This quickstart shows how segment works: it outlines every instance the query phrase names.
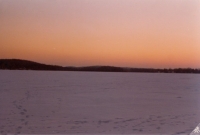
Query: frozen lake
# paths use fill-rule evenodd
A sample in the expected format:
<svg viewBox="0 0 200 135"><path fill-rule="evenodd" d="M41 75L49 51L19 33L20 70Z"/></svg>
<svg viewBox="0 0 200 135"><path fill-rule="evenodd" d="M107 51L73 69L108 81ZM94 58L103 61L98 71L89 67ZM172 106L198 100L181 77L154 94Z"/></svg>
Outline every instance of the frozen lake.
<svg viewBox="0 0 200 135"><path fill-rule="evenodd" d="M16 71L0 70L0 133L43 134L123 134L189 134L200 122L200 75L194 74L173 74L151 73L114 73L92 72L65 72L59 71L55 72L47 71Z"/></svg>

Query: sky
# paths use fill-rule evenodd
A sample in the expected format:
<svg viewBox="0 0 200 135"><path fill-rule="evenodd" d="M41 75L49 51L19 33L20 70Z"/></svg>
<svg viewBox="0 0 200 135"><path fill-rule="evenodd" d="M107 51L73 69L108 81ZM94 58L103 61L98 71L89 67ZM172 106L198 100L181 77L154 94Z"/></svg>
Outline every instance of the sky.
<svg viewBox="0 0 200 135"><path fill-rule="evenodd" d="M128 67L163 68L172 68L183 67L200 68L200 0L111 0L0 0L0 59L8 59L12 58L30 60L42 63L65 66L81 66L104 65Z"/></svg>

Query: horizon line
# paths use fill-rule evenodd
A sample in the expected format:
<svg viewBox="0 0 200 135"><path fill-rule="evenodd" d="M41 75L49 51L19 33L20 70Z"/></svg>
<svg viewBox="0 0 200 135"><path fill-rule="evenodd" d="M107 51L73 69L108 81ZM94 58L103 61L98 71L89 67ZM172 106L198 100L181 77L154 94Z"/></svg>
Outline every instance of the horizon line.
<svg viewBox="0 0 200 135"><path fill-rule="evenodd" d="M166 67L162 68L158 68L148 67L150 68L146 67L134 67L120 66L104 65L95 65L79 66L71 66L73 65L68 66L64 66L53 64L48 64L40 62L36 62L38 61L24 59L12 58L8 59L10 58L2 58L4 59L0 59L1 60L16 60L27 61L36 63L41 64L52 66L58 66L63 68L70 67L77 68L92 67L111 67L120 68L124 68L129 69L127 68L132 69L173 69L171 70L176 69L195 69L200 70L200 66L199 68L183 67L172 68L168 67L168 68Z"/></svg>

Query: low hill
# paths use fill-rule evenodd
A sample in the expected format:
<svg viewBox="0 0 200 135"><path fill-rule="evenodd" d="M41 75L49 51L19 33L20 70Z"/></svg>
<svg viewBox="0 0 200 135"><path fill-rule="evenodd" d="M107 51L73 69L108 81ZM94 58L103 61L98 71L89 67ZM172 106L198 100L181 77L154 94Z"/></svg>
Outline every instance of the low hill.
<svg viewBox="0 0 200 135"><path fill-rule="evenodd" d="M103 72L139 72L158 73L200 73L200 69L183 68L169 69L162 69L144 68L128 68L109 66L96 66L78 67L65 67L54 65L48 65L35 62L26 60L14 59L0 59L0 69L19 70L43 70L62 71L84 71Z"/></svg>
<svg viewBox="0 0 200 135"><path fill-rule="evenodd" d="M63 67L59 66L48 65L35 62L25 60L13 59L0 59L0 69L4 69L17 70L63 70Z"/></svg>

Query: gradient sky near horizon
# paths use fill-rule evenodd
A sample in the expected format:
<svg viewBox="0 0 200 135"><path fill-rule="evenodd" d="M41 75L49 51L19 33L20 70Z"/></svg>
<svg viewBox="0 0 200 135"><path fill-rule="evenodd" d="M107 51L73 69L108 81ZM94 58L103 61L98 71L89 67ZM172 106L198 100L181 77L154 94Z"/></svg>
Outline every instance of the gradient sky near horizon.
<svg viewBox="0 0 200 135"><path fill-rule="evenodd" d="M0 0L0 59L5 58L14 58L30 60L43 63L67 66L111 65L111 66L134 67L172 68L181 67L185 67L200 68L200 0L110 0Z"/></svg>

